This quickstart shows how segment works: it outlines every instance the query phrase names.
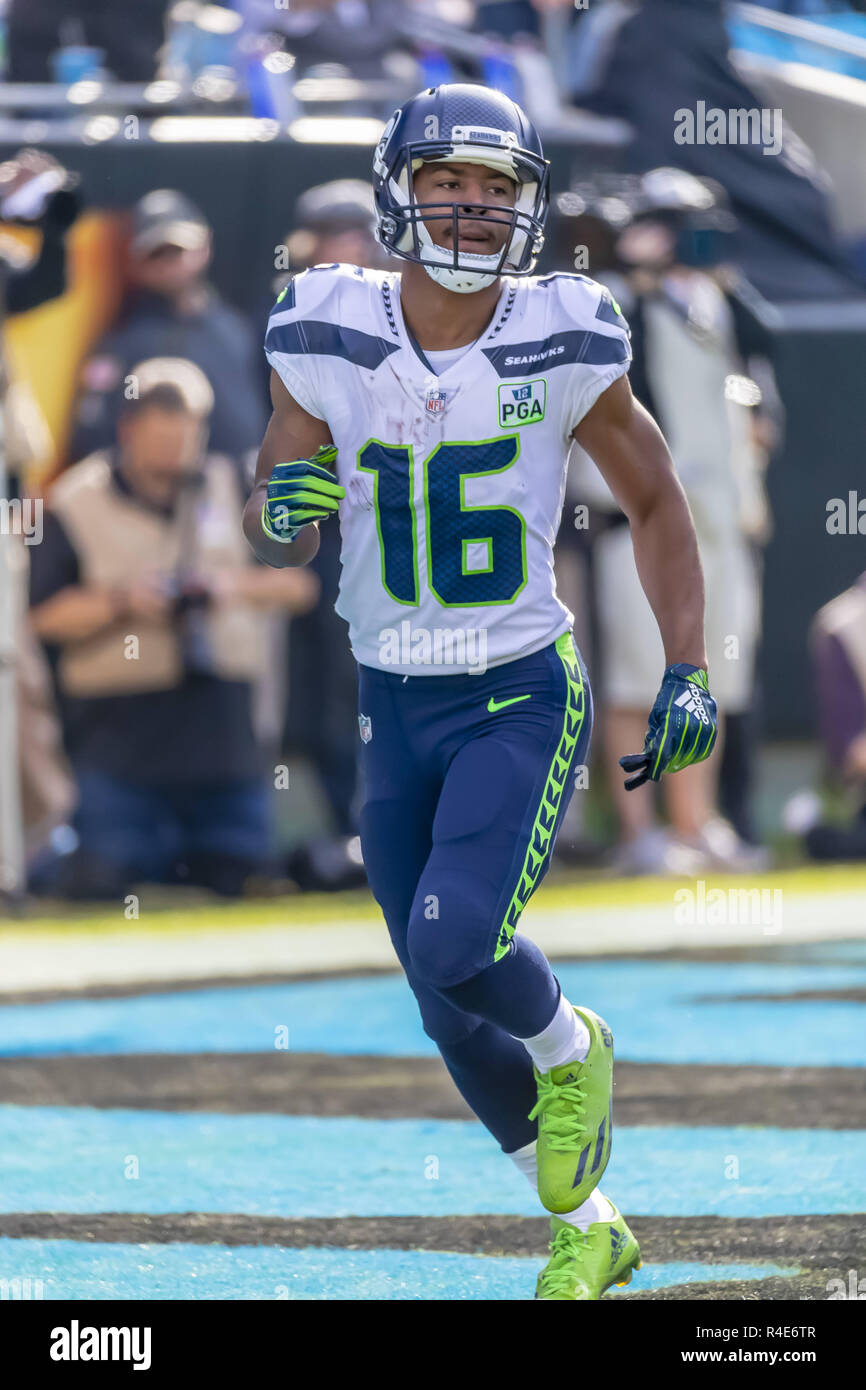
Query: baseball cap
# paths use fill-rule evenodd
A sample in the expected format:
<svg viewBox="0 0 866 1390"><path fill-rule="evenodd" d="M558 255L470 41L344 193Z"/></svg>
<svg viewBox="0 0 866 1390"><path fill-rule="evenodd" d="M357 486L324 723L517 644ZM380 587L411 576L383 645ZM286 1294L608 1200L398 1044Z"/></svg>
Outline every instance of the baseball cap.
<svg viewBox="0 0 866 1390"><path fill-rule="evenodd" d="M309 188L296 200L293 222L296 227L323 233L352 229L372 229L375 218L375 209L372 189L369 183L355 179L339 179Z"/></svg>
<svg viewBox="0 0 866 1390"><path fill-rule="evenodd" d="M199 366L188 359L176 357L149 358L133 367L131 375L136 379L139 399L158 386L169 384L177 389L190 413L203 419L211 414L214 403L214 393L208 378Z"/></svg>
<svg viewBox="0 0 866 1390"><path fill-rule="evenodd" d="M149 192L133 207L131 249L135 254L145 255L162 246L169 245L191 250L200 248L206 244L210 234L209 222L199 208L182 193L170 188Z"/></svg>

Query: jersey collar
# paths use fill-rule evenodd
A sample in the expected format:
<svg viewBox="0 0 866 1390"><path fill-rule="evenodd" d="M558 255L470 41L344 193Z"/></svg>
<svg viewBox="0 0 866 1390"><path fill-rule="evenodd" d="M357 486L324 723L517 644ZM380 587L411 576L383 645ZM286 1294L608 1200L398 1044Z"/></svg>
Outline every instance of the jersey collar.
<svg viewBox="0 0 866 1390"><path fill-rule="evenodd" d="M407 362L414 362L423 371L424 381L428 382L431 376L440 380L448 379L453 372L465 380L473 370L481 348L496 338L513 311L516 299L518 282L509 277L502 277L501 291L494 313L486 330L472 343L458 360L440 374L436 373L408 326L403 315L400 292L402 278L396 273L383 281L382 289L386 312L393 324L406 352Z"/></svg>

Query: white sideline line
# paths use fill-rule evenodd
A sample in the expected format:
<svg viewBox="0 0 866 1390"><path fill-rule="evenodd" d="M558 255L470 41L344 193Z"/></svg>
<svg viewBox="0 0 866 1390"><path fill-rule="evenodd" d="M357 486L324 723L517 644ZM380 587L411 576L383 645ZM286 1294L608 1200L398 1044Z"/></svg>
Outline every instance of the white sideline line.
<svg viewBox="0 0 866 1390"><path fill-rule="evenodd" d="M198 981L226 977L328 973L367 968L400 970L384 925L360 920L333 926L240 928L236 931L192 931L173 934L77 934L72 926L68 936L3 938L0 933L0 998L26 991L74 991L101 986L149 985L178 980ZM725 946L755 946L866 937L866 896L862 892L785 895L782 929L776 932L748 923L678 925L671 903L629 906L594 907L584 912L568 908L528 910L521 929L549 954L559 959L574 956Z"/></svg>

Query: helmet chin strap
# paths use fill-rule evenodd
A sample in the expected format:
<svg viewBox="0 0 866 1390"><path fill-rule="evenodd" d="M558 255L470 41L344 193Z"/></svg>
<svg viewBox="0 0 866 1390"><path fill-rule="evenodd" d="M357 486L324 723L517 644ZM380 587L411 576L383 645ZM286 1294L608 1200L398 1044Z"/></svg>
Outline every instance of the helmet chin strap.
<svg viewBox="0 0 866 1390"><path fill-rule="evenodd" d="M457 270L452 267L431 265L424 261L424 268L432 280L450 291L461 294L473 293L486 287L494 282L497 277L493 274ZM498 262L498 255L491 258L494 262Z"/></svg>
<svg viewBox="0 0 866 1390"><path fill-rule="evenodd" d="M424 246L423 267L432 280L450 291L461 294L474 293L494 283L497 277L495 272L500 262L501 252L490 255L462 253L461 260L479 266L479 270L456 269L452 264L453 256L448 250L433 243L428 230L422 223L418 228L419 240ZM491 267L492 273L484 270L485 265Z"/></svg>

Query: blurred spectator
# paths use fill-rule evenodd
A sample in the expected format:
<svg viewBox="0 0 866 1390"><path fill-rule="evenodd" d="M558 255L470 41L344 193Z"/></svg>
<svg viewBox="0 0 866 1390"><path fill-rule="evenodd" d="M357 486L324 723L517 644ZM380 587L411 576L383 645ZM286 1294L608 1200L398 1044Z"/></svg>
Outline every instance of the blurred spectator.
<svg viewBox="0 0 866 1390"><path fill-rule="evenodd" d="M320 64L341 64L356 78L375 78L385 75L388 55L411 46L413 10L401 0L293 0L293 4L274 6L273 0L243 0L242 9L252 28L277 31L285 36L288 49L295 58L299 75Z"/></svg>
<svg viewBox="0 0 866 1390"><path fill-rule="evenodd" d="M628 152L629 168L640 171L673 163L699 176L712 176L724 185L737 218L735 258L759 293L770 301L847 298L862 291L862 278L847 257L832 226L828 186L807 146L781 117L772 134L778 142L778 157L765 157L769 141L761 130L761 140L732 138L718 145L700 138L680 141L678 111L758 112L766 104L730 62L724 0L607 0L599 6L594 0L578 30L578 44L593 55L574 95L580 106L599 115L627 120L634 129Z"/></svg>
<svg viewBox="0 0 866 1390"><path fill-rule="evenodd" d="M54 659L67 745L78 784L79 804L73 821L79 844L74 854L35 866L33 888L86 898L118 897L134 882L187 880L229 895L239 893L250 875L267 868L270 857L270 787L263 775L263 752L254 733L251 706L254 683L267 662L267 612L301 612L315 601L318 585L306 570L272 570L254 563L239 526L245 493L234 461L205 450L213 393L203 373L192 363L164 358L135 366L138 397L123 404L115 446L90 456L60 476L51 494L42 544L31 550L31 622Z"/></svg>
<svg viewBox="0 0 866 1390"><path fill-rule="evenodd" d="M121 5L115 0L40 0L35 4L28 0L9 0L7 12L7 40L9 52L8 80L15 82L47 82L55 79L51 56L64 48L95 48L102 51L105 69L120 81L145 82L154 76L155 54L162 42L164 18L168 0L135 0L134 6Z"/></svg>
<svg viewBox="0 0 866 1390"><path fill-rule="evenodd" d="M508 39L520 34L538 34L538 22L537 13L539 6L530 0L475 0L475 15L474 28L483 33L496 33Z"/></svg>
<svg viewBox="0 0 866 1390"><path fill-rule="evenodd" d="M38 848L70 811L72 797L71 777L60 747L60 735L44 658L26 624L27 563L21 539L3 527L0 542L0 666L0 716L4 729L5 759L14 760L17 737L20 799L3 794L0 818L0 890L23 890L24 856ZM23 149L0 165L0 331L7 316L25 313L63 294L67 285L66 234L79 212L76 178L52 157L34 149ZM31 460L46 444L48 430L29 381L13 371L4 351L0 347L0 488L5 506L22 494L22 479ZM37 252L31 255L7 227L34 227L42 234ZM7 789L11 768L5 767Z"/></svg>
<svg viewBox="0 0 866 1390"><path fill-rule="evenodd" d="M375 214L372 187L368 181L357 179L339 179L307 189L296 201L292 223L294 230L284 238L290 265L295 273L316 264L341 263L372 267L384 265L385 258L375 238ZM285 276L275 282L274 290L277 294L289 277Z"/></svg>
<svg viewBox="0 0 866 1390"><path fill-rule="evenodd" d="M40 245L35 257L22 252L19 245L10 239L0 243L0 273L3 279L2 301L8 314L25 312L64 293L66 286L66 232L80 213L80 199L76 190L77 178L65 170L51 155L27 147L0 165L0 223L36 227L42 232Z"/></svg>
<svg viewBox="0 0 866 1390"><path fill-rule="evenodd" d="M539 85L557 86L550 62L535 62L541 53L538 30L544 28L546 47L562 47L561 36L568 33L575 10L571 0L493 0L493 4L470 0L307 0L275 8L271 0L242 0L245 19L252 30L279 38L295 62L293 74L322 80L321 98L330 102L339 101L337 84L328 89L331 79L354 78L350 91L343 96L345 113L389 116L395 105L414 89L458 81L480 81L526 103L531 117L537 101L551 111L551 91L538 91ZM525 49L529 62L524 68L516 49ZM382 94L385 83L393 87L392 97ZM473 27L485 36L469 32Z"/></svg>
<svg viewBox="0 0 866 1390"><path fill-rule="evenodd" d="M0 165L0 330L7 315L23 314L63 294L67 287L67 232L80 213L81 201L77 189L77 176L68 172L56 159L38 150L25 148ZM47 429L28 380L15 376L0 346L0 437L3 449L3 466L12 480L6 484L7 496L14 496L21 477L34 455L39 453ZM35 256L26 250L10 229L21 226L37 229L42 236Z"/></svg>
<svg viewBox="0 0 866 1390"><path fill-rule="evenodd" d="M246 318L223 301L204 277L211 258L211 231L202 212L181 193L166 188L146 194L133 209L130 251L130 276L135 292L115 327L98 343L82 366L70 450L72 462L112 444L124 395L124 382L134 363L153 357L172 356L190 360L202 369L213 388L214 400L209 439L213 450L253 464L267 420L260 389L260 346Z"/></svg>
<svg viewBox="0 0 866 1390"><path fill-rule="evenodd" d="M749 412L733 391L732 382L745 382L739 360L732 312L714 271L723 257L728 226L718 190L677 170L655 170L640 179L610 179L596 194L596 215L617 229L609 241L619 273L605 272L594 262L592 272L611 286L631 327L633 360L630 376L633 393L658 421L667 440L694 517L706 582L706 637L711 686L723 718L748 713L753 702L755 657L760 625L760 583L753 542L763 538L766 517ZM617 762L624 749L642 746L647 711L655 696L664 655L657 628L638 579L626 518L582 451L576 448L569 492L599 515L592 550L598 617L605 757L623 839L618 865L625 872L691 871L714 865L735 868L755 868L766 856L749 846L715 811L720 754L665 781L664 790L672 835L655 827L652 792L625 793ZM738 775L748 780L752 761L746 757Z"/></svg>
<svg viewBox="0 0 866 1390"><path fill-rule="evenodd" d="M856 813L847 824L815 823L805 835L807 852L815 859L866 859L866 576L865 572L855 584L820 609L815 618L811 634L812 658L818 696L821 737L830 769L843 784Z"/></svg>

